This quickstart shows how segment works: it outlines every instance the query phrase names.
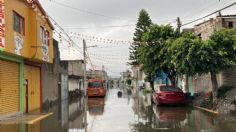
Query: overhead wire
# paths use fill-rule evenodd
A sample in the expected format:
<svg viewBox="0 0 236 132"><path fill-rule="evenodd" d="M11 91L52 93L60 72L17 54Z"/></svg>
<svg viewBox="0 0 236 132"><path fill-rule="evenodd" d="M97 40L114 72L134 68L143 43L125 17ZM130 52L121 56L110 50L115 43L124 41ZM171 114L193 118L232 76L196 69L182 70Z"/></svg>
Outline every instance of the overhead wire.
<svg viewBox="0 0 236 132"><path fill-rule="evenodd" d="M199 18L187 23L181 25L181 26L185 26L191 24L195 22L203 19L215 14L230 7L234 6L236 3L236 2L233 3L227 6L213 12L209 14Z"/></svg>
<svg viewBox="0 0 236 132"><path fill-rule="evenodd" d="M218 12L226 9L236 4L236 2L233 3L229 5L214 12L199 18L189 22L182 24L182 26L185 26L200 20L208 17ZM53 1L53 2L61 5L75 10L75 9L82 12L95 15L104 17L109 18L114 18L109 16L108 16L97 13L92 12L85 10L84 10L70 6L62 3ZM120 25L118 26L111 26L97 27L94 28L108 28L123 27L136 26L134 25ZM73 41L64 30L63 28L59 27L59 28L63 29L62 30L69 39L69 43L70 41L73 42ZM91 62L91 59L90 59L88 51L86 51L87 55L86 55ZM71 27L74 29L81 29L81 27ZM78 46L80 48L77 44L74 45ZM84 28L82 29L86 29L88 28Z"/></svg>
<svg viewBox="0 0 236 132"><path fill-rule="evenodd" d="M74 43L73 44L72 47L74 45L79 49L76 49L80 52L79 53L83 52L81 50L83 49L77 45L65 31L53 18L49 16L52 20L54 23L54 25L56 25L69 39L68 43L69 41L69 47L71 47L70 42ZM93 68L94 67L91 61L91 59L89 59L91 67ZM87 52L84 53L86 54L85 56L89 58L89 56L87 53L86 55ZM60 36L61 34L59 32L55 30L56 33L59 33Z"/></svg>
<svg viewBox="0 0 236 132"><path fill-rule="evenodd" d="M69 38L69 41L70 42L73 43L72 47L74 44L78 49L79 50L81 51L79 53L83 54L81 53L82 51L81 52L82 48L77 45L71 38L67 33L54 19L48 15L48 16L60 30ZM94 67L91 61L91 59L89 59L91 67L93 68ZM87 52L85 52L86 55L85 56L89 58L89 54L88 56ZM70 45L71 47L70 43L69 43L69 47Z"/></svg>
<svg viewBox="0 0 236 132"><path fill-rule="evenodd" d="M85 13L92 15L98 16L111 19L117 18L118 17L114 17L102 14L90 11L83 9L78 8L65 4L54 0L50 0L50 2L52 2L56 4L70 9ZM123 18L118 18L121 19Z"/></svg>
<svg viewBox="0 0 236 132"><path fill-rule="evenodd" d="M88 27L75 27L77 26L73 27L70 27L64 26L65 29L89 29L94 28L92 29L97 28L112 28L125 27L133 27L137 25L134 24L128 24L124 25L116 25L106 26L102 26Z"/></svg>
<svg viewBox="0 0 236 132"><path fill-rule="evenodd" d="M200 10L202 12L204 10L208 9L210 7L215 5L219 3L219 1L213 1L215 2L202 8L198 8L198 9L193 11L182 17L182 18L186 18L190 16L192 16L192 14L198 12L198 14ZM204 4L205 6L205 3ZM202 7L202 6L201 5L201 7Z"/></svg>

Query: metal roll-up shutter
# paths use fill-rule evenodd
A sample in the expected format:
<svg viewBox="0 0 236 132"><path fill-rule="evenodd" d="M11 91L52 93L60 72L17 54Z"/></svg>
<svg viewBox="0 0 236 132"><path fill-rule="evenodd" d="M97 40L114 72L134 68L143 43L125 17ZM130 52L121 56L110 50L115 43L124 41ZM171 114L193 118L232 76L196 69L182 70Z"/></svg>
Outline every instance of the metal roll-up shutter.
<svg viewBox="0 0 236 132"><path fill-rule="evenodd" d="M19 80L19 64L13 62L0 60L0 116L3 115L19 112L19 93L20 89Z"/></svg>

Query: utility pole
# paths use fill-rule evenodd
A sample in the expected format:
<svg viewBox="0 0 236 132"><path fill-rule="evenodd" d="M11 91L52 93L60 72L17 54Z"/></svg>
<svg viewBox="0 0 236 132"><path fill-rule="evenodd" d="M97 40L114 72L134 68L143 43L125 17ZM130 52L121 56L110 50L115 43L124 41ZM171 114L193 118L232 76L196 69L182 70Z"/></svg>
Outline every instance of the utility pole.
<svg viewBox="0 0 236 132"><path fill-rule="evenodd" d="M86 42L83 38L83 48L84 62L84 79L83 83L84 89L84 110L85 118L84 116L85 128L85 132L87 132L87 94L86 79Z"/></svg>
<svg viewBox="0 0 236 132"><path fill-rule="evenodd" d="M86 42L83 38L83 48L84 62L84 76L83 74L84 78L83 84L84 88L84 96L88 95L87 94L86 81Z"/></svg>
<svg viewBox="0 0 236 132"><path fill-rule="evenodd" d="M177 31L181 32L180 31L180 29L182 25L180 19L180 17L177 17L177 21L176 19L177 23Z"/></svg>

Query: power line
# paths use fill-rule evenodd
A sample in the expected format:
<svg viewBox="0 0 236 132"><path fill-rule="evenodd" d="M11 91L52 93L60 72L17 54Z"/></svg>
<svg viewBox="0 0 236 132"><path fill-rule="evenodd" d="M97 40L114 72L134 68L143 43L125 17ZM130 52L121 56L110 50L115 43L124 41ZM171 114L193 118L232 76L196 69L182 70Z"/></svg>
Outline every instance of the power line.
<svg viewBox="0 0 236 132"><path fill-rule="evenodd" d="M102 17L112 19L117 18L115 17L109 16L94 12L82 9L71 6L66 4L62 3L52 0L49 2L52 2L58 5L69 8L70 9L71 9L81 12L93 15Z"/></svg>
<svg viewBox="0 0 236 132"><path fill-rule="evenodd" d="M190 22L183 24L181 25L184 26L185 26L200 20L208 17L214 14L226 9L236 4L236 2L233 3L229 5L214 12L200 18L194 20Z"/></svg>
<svg viewBox="0 0 236 132"><path fill-rule="evenodd" d="M125 27L133 27L137 25L133 24L128 24L126 25L118 25L104 26L90 27L66 27L66 26L63 28L70 29L84 29L97 28L112 28Z"/></svg>
<svg viewBox="0 0 236 132"><path fill-rule="evenodd" d="M210 7L215 5L219 3L219 1L216 1L210 5L207 6L203 8L196 10L193 11L184 16L183 18L186 18L192 15L192 13L194 13L198 12L199 14L199 10L201 12L204 10L209 8ZM204 4L205 4L205 3L204 2Z"/></svg>
<svg viewBox="0 0 236 132"><path fill-rule="evenodd" d="M66 35L69 39L69 44L71 42L79 48L78 50L79 53L81 53L81 51L79 51L79 49L82 50L82 48L77 45L71 38L67 33L66 31L65 33L65 31L53 18L48 15L47 16L54 22L54 26L55 25ZM88 52L85 53L87 53L86 56L87 58L88 56L88 59L90 62L92 68L94 68L94 67L90 58L89 57ZM58 32L57 31L57 33L58 33ZM60 34L59 33L59 35L60 35Z"/></svg>
<svg viewBox="0 0 236 132"><path fill-rule="evenodd" d="M115 17L102 14L91 11L89 11L87 10L74 7L67 4L62 3L54 0L49 0L49 1L61 6L71 9L81 12L93 15L102 17L112 19L118 19L116 18L123 20L125 19L130 20L129 18ZM118 26L107 26L97 27L100 28L107 28L122 27L128 27L135 26L135 24L130 24L132 25L126 25L122 26L124 25ZM176 19L171 19L167 20L159 20L155 22L169 22L174 23L172 22ZM89 27L77 27L75 28L73 29L86 29L91 28ZM94 27L90 27L92 28L94 28ZM133 18L132 20L134 20Z"/></svg>
<svg viewBox="0 0 236 132"><path fill-rule="evenodd" d="M114 25L102 26L88 27L82 27L76 26L72 27L66 26L62 26L66 29L89 29L94 28L92 29L97 28L112 28L127 27L134 27L137 25L135 24L126 24L124 25ZM176 19L171 19L169 20L165 20L155 21L158 22L174 22L175 20Z"/></svg>
<svg viewBox="0 0 236 132"><path fill-rule="evenodd" d="M68 37L73 44L74 42L74 45L78 48L72 47L75 48L80 54L82 51L81 52L82 48L77 45L70 37L64 30L55 20L50 17L54 22L54 26L55 25L62 31L67 35L65 36L69 36ZM94 66L88 54L88 52L86 52L86 56L88 59L92 68L94 68ZM59 38L61 34L57 32L59 31L54 30L56 31L54 32L59 34ZM67 40L63 37L67 42L69 40ZM69 50L70 52L70 49Z"/></svg>

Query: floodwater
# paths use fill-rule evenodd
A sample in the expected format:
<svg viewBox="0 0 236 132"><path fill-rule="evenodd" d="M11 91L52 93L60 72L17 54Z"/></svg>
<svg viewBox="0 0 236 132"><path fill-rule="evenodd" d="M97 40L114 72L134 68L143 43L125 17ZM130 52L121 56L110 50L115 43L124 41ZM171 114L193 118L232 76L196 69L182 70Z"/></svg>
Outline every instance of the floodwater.
<svg viewBox="0 0 236 132"><path fill-rule="evenodd" d="M88 100L80 99L76 99L72 101L64 101L57 106L47 110L49 112L55 112L52 116L33 124L25 124L24 122L18 123L10 123L0 124L0 132L87 132L156 132L236 132L236 116L224 115L215 115L208 113L189 107L160 107L152 106L149 98L140 93L138 94L128 94L123 91L122 97L118 97L118 93L119 89L110 89L105 98L89 98ZM85 104L87 104L85 108Z"/></svg>

